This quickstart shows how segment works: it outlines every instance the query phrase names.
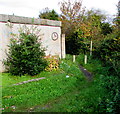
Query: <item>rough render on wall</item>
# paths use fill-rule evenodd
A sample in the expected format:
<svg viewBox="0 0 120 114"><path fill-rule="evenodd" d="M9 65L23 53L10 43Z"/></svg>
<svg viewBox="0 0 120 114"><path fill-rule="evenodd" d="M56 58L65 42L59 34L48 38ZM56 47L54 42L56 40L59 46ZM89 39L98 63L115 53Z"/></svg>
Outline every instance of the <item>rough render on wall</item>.
<svg viewBox="0 0 120 114"><path fill-rule="evenodd" d="M5 52L8 51L8 47L7 45L9 44L11 36L11 33L19 34L19 32L20 28L24 28L25 26L29 28L34 27L32 28L37 27L40 31L41 38L42 44L42 46L46 48L46 55L59 55L60 58L66 56L61 54L65 53L65 47L64 49L62 45L66 42L63 42L61 44L62 39L61 38L61 23L60 21L56 21L44 19L38 19L23 17L9 15L5 15L1 14L0 17L0 72L3 72L4 70L4 68L2 62L6 57L6 56ZM54 35L53 33L57 34L58 39L57 40L53 40ZM64 41L64 37L63 36L63 41Z"/></svg>

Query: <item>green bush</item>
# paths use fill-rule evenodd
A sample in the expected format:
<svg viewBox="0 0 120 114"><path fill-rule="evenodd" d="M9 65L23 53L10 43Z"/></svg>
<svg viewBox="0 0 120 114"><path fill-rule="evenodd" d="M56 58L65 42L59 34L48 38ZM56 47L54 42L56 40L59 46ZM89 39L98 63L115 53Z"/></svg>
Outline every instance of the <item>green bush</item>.
<svg viewBox="0 0 120 114"><path fill-rule="evenodd" d="M44 54L45 49L41 47L41 43L38 40L38 36L33 33L25 33L21 32L19 36L19 38L11 38L11 39L9 47L9 52L7 54L7 58L8 59L4 60L4 64L6 67L7 71L14 75L19 75L19 76L27 74L27 75L31 75L31 76L39 74L40 72L44 70L47 64L46 60L44 59L45 53Z"/></svg>
<svg viewBox="0 0 120 114"><path fill-rule="evenodd" d="M114 34L111 34L107 36L105 40L101 42L101 44L96 51L96 53L94 53L94 58L99 58L102 62L105 69L104 71L104 69L100 72L104 75L101 79L102 83L101 86L105 88L106 88L107 92L109 96L102 99L102 102L100 104L100 111L104 112L108 112L117 113L120 108L120 74L119 76L120 72L120 37L118 33Z"/></svg>
<svg viewBox="0 0 120 114"><path fill-rule="evenodd" d="M111 69L109 70L113 72L111 73L115 72L113 73L118 75L120 72L120 37L118 36L114 36L116 35L112 34L108 36L107 37L103 42L102 42L100 46L97 50L97 52L99 56L104 63L105 65L110 66L109 68Z"/></svg>
<svg viewBox="0 0 120 114"><path fill-rule="evenodd" d="M66 37L66 53L68 54L75 55L79 55L79 53L84 53L89 52L89 42L87 41L88 40L83 37L81 37L82 35L81 36L82 32L81 30L77 30L79 31L75 31L70 37Z"/></svg>

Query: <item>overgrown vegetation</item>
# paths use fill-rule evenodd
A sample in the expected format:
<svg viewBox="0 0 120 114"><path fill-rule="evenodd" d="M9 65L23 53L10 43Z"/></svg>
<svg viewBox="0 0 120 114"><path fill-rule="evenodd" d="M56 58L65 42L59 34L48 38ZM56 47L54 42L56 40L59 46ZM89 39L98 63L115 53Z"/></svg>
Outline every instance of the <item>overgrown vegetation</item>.
<svg viewBox="0 0 120 114"><path fill-rule="evenodd" d="M98 54L93 56L96 56L102 60L106 66L109 66L109 71L113 73L111 74L115 74L114 75L118 76L120 72L120 36L116 33L117 34L112 34L108 35L106 39L105 40L101 42L101 44L97 49L95 52L95 54Z"/></svg>
<svg viewBox="0 0 120 114"><path fill-rule="evenodd" d="M15 112L19 111L48 112L84 112L88 113L92 112L101 113L119 113L120 105L120 44L120 20L119 22L120 14L120 1L118 4L118 14L114 21L114 25L105 22L106 16L101 13L100 11L96 10L90 10L86 11L85 9L81 9L82 2L75 2L72 4L70 0L68 2L62 1L60 8L62 13L59 19L63 22L62 29L66 35L66 45L67 53L73 54L77 54L77 64L72 62L72 56L67 55L66 59L61 60L59 65L58 59L53 58L48 58L49 64L46 70L52 72L43 72L39 75L36 69L35 71L35 75L38 74L37 77L41 77L45 76L47 78L37 82L33 82L13 87L6 87L6 82L3 88L3 105L4 111L11 111ZM86 80L84 76L77 66L80 64L83 66L94 75L92 82ZM20 44L13 40L13 45L15 42L15 47L12 48L10 52L14 52L13 49L17 50ZM88 55L88 63L84 65L84 54ZM35 35L31 34L23 34L22 32L21 36L29 37L31 38ZM51 13L55 14L55 12L45 12L45 19L47 13L49 17L51 17ZM19 70L21 76L23 71L23 74L29 74L23 69ZM24 58L29 53L23 53L22 60L27 60ZM93 45L92 50L91 48L90 42L93 41ZM8 61L9 65L15 61ZM45 68L46 63L45 61L42 68ZM89 57L89 51L93 53ZM36 68L36 63L32 68L32 72L34 67ZM15 73L16 74L14 67L11 67ZM12 60L16 59L14 55ZM14 82L9 81L11 85ZM28 39L25 44L25 46L27 42L29 45ZM44 51L42 54L40 52L39 54L44 55ZM26 46L24 51L26 52ZM22 80L26 80L28 79L20 79ZM21 54L18 50L17 52ZM11 58L8 59L11 60Z"/></svg>
<svg viewBox="0 0 120 114"><path fill-rule="evenodd" d="M1 108L4 108L3 112L54 112L98 112L97 107L99 102L101 102L104 95L105 97L106 93L106 92L98 83L100 79L99 76L96 76L95 80L92 82L87 81L77 65L78 64L71 62L72 58L71 56L67 56L67 58L61 61L60 65L60 69L56 71L47 72L43 72L39 74L36 78L39 77L45 77L47 78L39 81L16 86L10 86L13 79L13 84L15 79L15 77L11 78L11 81L9 81L9 84L4 82L3 91L2 97L3 101L3 107ZM3 76L3 81L7 81L6 78L8 77L7 74ZM19 82L19 79L16 79L16 83ZM10 85L6 87L6 84ZM24 78L22 75L21 78ZM97 63L96 66L98 65ZM26 78L30 78L28 77L27 77Z"/></svg>
<svg viewBox="0 0 120 114"><path fill-rule="evenodd" d="M110 36L106 40L102 42L98 50L97 50L100 55L99 60L100 58L102 62L104 67L105 67L106 71L104 72L107 72L103 78L102 77L103 84L102 86L106 88L109 94L109 98L104 98L102 104L102 106L104 106L104 108L102 107L101 109L107 111L108 111L109 108L109 112L114 112L114 113L118 112L118 110L120 107L120 78L120 50L119 51L120 47L120 36L117 36L116 38L115 34L111 34L111 39Z"/></svg>
<svg viewBox="0 0 120 114"><path fill-rule="evenodd" d="M77 63L83 65L86 69L94 74L94 77L92 82L87 81L81 72L77 65L77 64L72 62L72 56L68 55L67 55L66 59L62 60L60 63L60 69L51 71L52 72L42 72L38 75L35 77L28 77L28 79L22 76L20 80L15 77L11 76L9 83L5 83L6 82L7 74L3 76L4 81L2 99L3 97L3 106L4 110L2 111L15 112L19 112L17 111L24 112L29 111L38 112L89 112L118 112L115 110L116 106L119 106L118 102L119 94L114 94L119 91L117 90L120 89L115 87L120 83L115 83L118 82L117 78L111 76L107 74L110 73L107 66L102 66L102 62L98 59L92 59L90 56L88 59L88 64L84 64L84 56L85 55L81 54L77 57ZM21 85L15 86L9 86L11 85L18 82L27 80L31 78L44 77L45 75L46 79L41 80L37 82L33 82ZM113 101L114 98L114 103ZM23 104L25 103L26 105Z"/></svg>
<svg viewBox="0 0 120 114"><path fill-rule="evenodd" d="M43 19L56 20L58 21L59 20L59 16L55 10L54 9L50 10L50 9L46 7L46 8L41 11L39 15L39 18Z"/></svg>
<svg viewBox="0 0 120 114"><path fill-rule="evenodd" d="M83 66L94 74L94 75L96 79L96 75L98 79L99 79L97 83L103 88L105 89L106 93L101 99L103 99L97 105L97 111L102 112L109 112L116 113L120 112L118 110L120 107L120 79L119 75L120 71L120 59L119 61L120 55L119 49L120 47L118 46L119 44L119 37L115 38L114 34L113 36L113 38L111 34L111 40L110 38L103 41L97 51L98 52L93 53L93 55L92 57L88 56L88 64L85 65L84 62L84 55L82 54L79 55L77 59L79 63L79 64L83 65Z"/></svg>
<svg viewBox="0 0 120 114"><path fill-rule="evenodd" d="M118 13L113 22L113 24L107 23L105 22L107 18L108 17L101 12L102 11L94 10L90 10L86 11L85 9L81 9L82 3L83 2L76 2L76 1L72 3L70 0L67 1L69 2L63 1L61 4L61 11L62 15L61 17L63 22L63 26L62 30L66 32L66 52L73 55L84 54L88 55L88 64L84 66L87 68L87 66L91 71L93 70L95 74L99 74L101 80L97 83L102 85L101 86L107 90L107 93L100 103L98 110L101 112L108 112L117 113L120 108L120 85L119 87L120 79L120 30L120 0L118 3ZM95 65L94 61L100 61L102 65L102 67L101 67L97 64L98 66L94 67ZM90 58L89 55L93 55ZM89 68L90 64L91 68ZM84 57L83 60L84 62Z"/></svg>
<svg viewBox="0 0 120 114"><path fill-rule="evenodd" d="M49 56L44 57L48 63L48 66L44 69L47 71L49 71L58 70L59 66L59 57L57 56L53 56L47 55Z"/></svg>

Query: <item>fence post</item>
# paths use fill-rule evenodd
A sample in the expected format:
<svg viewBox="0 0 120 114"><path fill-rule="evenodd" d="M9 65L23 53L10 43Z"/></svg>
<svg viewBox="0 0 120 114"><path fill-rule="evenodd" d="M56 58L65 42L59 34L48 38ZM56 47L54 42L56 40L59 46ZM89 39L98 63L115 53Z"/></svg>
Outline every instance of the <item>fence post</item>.
<svg viewBox="0 0 120 114"><path fill-rule="evenodd" d="M85 55L84 62L86 65L87 63L87 55Z"/></svg>
<svg viewBox="0 0 120 114"><path fill-rule="evenodd" d="M92 56L92 41L91 39L90 46L90 56Z"/></svg>
<svg viewBox="0 0 120 114"><path fill-rule="evenodd" d="M61 58L65 58L66 54L65 49L65 34L62 34L61 43Z"/></svg>
<svg viewBox="0 0 120 114"><path fill-rule="evenodd" d="M75 55L73 55L73 62L75 62Z"/></svg>

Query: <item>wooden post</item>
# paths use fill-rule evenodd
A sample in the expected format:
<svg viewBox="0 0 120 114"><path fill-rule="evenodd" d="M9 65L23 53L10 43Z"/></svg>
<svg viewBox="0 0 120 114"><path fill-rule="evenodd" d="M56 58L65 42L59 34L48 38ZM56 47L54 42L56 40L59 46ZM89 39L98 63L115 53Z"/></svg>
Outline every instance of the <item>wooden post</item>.
<svg viewBox="0 0 120 114"><path fill-rule="evenodd" d="M61 58L65 58L66 54L65 49L65 34L62 34L61 43Z"/></svg>
<svg viewBox="0 0 120 114"><path fill-rule="evenodd" d="M84 62L86 65L87 63L87 55L85 55Z"/></svg>
<svg viewBox="0 0 120 114"><path fill-rule="evenodd" d="M92 56L92 41L91 39L90 46L90 56Z"/></svg>
<svg viewBox="0 0 120 114"><path fill-rule="evenodd" d="M75 62L75 55L73 55L73 62Z"/></svg>

